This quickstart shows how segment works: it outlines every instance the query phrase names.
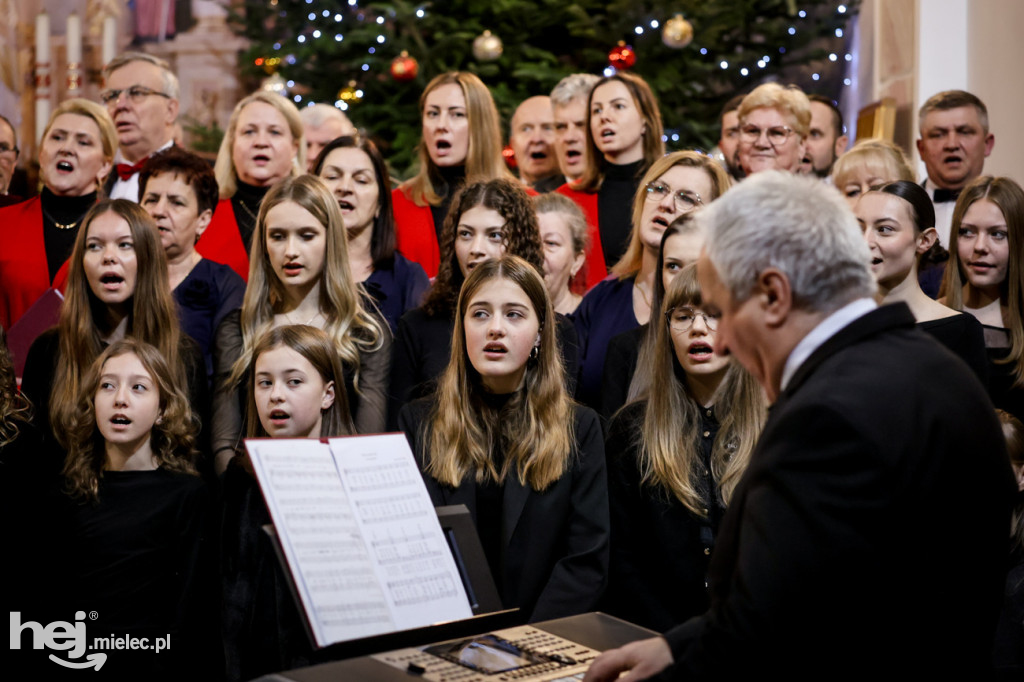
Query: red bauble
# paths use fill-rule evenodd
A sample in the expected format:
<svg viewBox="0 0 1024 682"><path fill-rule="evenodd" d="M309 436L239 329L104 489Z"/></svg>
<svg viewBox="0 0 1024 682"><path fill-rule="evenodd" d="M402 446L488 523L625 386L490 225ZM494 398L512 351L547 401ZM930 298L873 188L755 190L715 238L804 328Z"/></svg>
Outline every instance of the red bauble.
<svg viewBox="0 0 1024 682"><path fill-rule="evenodd" d="M416 59L409 56L407 52L403 51L400 56L396 57L391 63L390 70L393 79L400 82L409 81L415 79L418 73L419 66Z"/></svg>
<svg viewBox="0 0 1024 682"><path fill-rule="evenodd" d="M503 158L506 164L511 170L515 170L517 167L517 163L515 157L515 153L511 145L506 145L502 151Z"/></svg>
<svg viewBox="0 0 1024 682"><path fill-rule="evenodd" d="M608 56L609 64L616 69L628 69L634 66L636 59L636 54L631 46L626 45L624 41L620 41L617 46L611 49Z"/></svg>

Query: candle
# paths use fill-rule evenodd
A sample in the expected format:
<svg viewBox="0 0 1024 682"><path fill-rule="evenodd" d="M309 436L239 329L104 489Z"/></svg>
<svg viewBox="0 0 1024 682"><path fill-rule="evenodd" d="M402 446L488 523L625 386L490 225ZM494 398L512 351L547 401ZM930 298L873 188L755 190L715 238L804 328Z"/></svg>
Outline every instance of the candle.
<svg viewBox="0 0 1024 682"><path fill-rule="evenodd" d="M104 20L103 24L102 43L102 60L104 66L115 58L117 50L116 45L116 18L112 16L107 16Z"/></svg>
<svg viewBox="0 0 1024 682"><path fill-rule="evenodd" d="M41 140L50 114L50 20L45 11L36 16L36 30L35 99L35 141Z"/></svg>
<svg viewBox="0 0 1024 682"><path fill-rule="evenodd" d="M79 65L82 59L82 32L80 19L76 12L72 12L67 18L66 28L67 60L70 68L77 68L71 65Z"/></svg>
<svg viewBox="0 0 1024 682"><path fill-rule="evenodd" d="M50 57L50 22L48 14L44 11L37 15L36 20L36 33L35 37L36 43L36 64L48 64Z"/></svg>

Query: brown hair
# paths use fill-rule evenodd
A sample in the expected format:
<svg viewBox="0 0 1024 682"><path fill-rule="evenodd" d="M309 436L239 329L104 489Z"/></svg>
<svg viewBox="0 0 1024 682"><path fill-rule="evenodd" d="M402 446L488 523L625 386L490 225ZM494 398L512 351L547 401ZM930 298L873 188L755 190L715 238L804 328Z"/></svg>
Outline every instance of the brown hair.
<svg viewBox="0 0 1024 682"><path fill-rule="evenodd" d="M431 315L449 314L454 308L465 279L458 264L455 249L455 242L458 226L463 214L474 207L481 206L498 212L506 221L503 226L505 253L523 258L543 273L543 255L537 220L530 198L519 183L506 179L495 179L489 181L472 183L460 189L453 199L442 230L440 244L441 261L437 277L422 307Z"/></svg>
<svg viewBox="0 0 1024 682"><path fill-rule="evenodd" d="M455 84L462 90L466 103L466 113L469 126L469 140L465 167L467 182L483 179L498 178L511 178L502 155L502 135L499 115L493 99L486 85L474 73L453 71L438 75L427 84L419 100L419 114L422 122L428 94L442 85ZM421 138L418 148L419 169L415 176L401 185L402 189L417 206L438 206L443 199L433 188L442 183L440 172L429 156L426 141Z"/></svg>
<svg viewBox="0 0 1024 682"><path fill-rule="evenodd" d="M604 77L591 88L587 103L587 123L585 127L586 141L588 152L585 156L586 165L576 189L594 192L600 189L603 182L605 169L608 164L600 150L596 147L590 122L593 97L596 90L607 82L618 81L625 85L645 123L645 130L643 136L643 170L647 169L658 159L664 155L663 126L657 99L647 82L639 76L628 72L619 72L612 76Z"/></svg>
<svg viewBox="0 0 1024 682"><path fill-rule="evenodd" d="M995 363L1013 366L1014 387L1024 387L1024 297L1024 190L1012 178L987 176L983 175L975 179L963 189L955 205L950 233L949 256L941 289L940 296L946 296L946 305L956 310L963 311L963 288L969 284L958 253L959 232L964 216L971 205L980 200L988 200L999 208L1006 223L1009 252L1006 279L1000 284L1000 303L1006 307L1009 319L1003 321L1009 330L1011 345L1008 355Z"/></svg>
<svg viewBox="0 0 1024 682"><path fill-rule="evenodd" d="M248 389L246 438L268 437L260 420L255 400L256 362L261 354L279 347L290 348L308 361L319 374L325 384L333 381L335 397L332 406L322 411L320 437L332 437L356 433L349 405L342 366L329 336L322 330L306 325L287 325L268 330L254 345Z"/></svg>
<svg viewBox="0 0 1024 682"><path fill-rule="evenodd" d="M181 373L174 370L156 347L135 338L125 338L114 343L95 359L86 372L79 389L74 419L69 426L67 453L63 472L66 482L66 490L72 497L93 501L98 501L98 486L106 460L104 440L96 425L95 397L103 367L109 359L128 354L135 354L159 389L160 417L151 429L151 445L154 459L161 469L196 475L194 438L198 425L180 379Z"/></svg>
<svg viewBox="0 0 1024 682"><path fill-rule="evenodd" d="M666 315L676 306L687 305L700 306L702 301L695 265L691 263L669 284L659 316L652 315L651 325L657 325L654 358L655 362L642 430L638 435L642 481L672 495L694 514L705 517L709 501L702 498L699 482L703 465L700 459L702 406L693 399L687 387L685 376L679 367ZM712 447L711 472L723 503L727 504L749 461L750 455L767 417L767 402L763 391L751 375L732 359L714 396L715 409L721 425Z"/></svg>
<svg viewBox="0 0 1024 682"><path fill-rule="evenodd" d="M193 190L197 201L197 213L202 214L205 210L215 211L219 196L219 188L212 168L204 159L177 146L172 146L148 157L139 175L139 191L140 203L145 194L147 184L151 178L166 173L179 178Z"/></svg>
<svg viewBox="0 0 1024 682"><path fill-rule="evenodd" d="M468 473L478 482L492 480L501 483L514 472L520 482L541 492L559 479L568 469L575 443L573 404L566 390L563 365L557 343L554 313L541 275L534 265L514 255L483 263L471 272L459 296L450 363L440 378L431 415L425 423L429 433L425 472L444 485L456 487ZM540 343L536 359L527 360L524 386L497 415L480 397L483 390L478 373L469 361L465 340L464 321L470 303L483 284L495 279L507 279L520 287L529 299L540 323ZM496 445L506 453L501 470L496 467L491 455Z"/></svg>
<svg viewBox="0 0 1024 682"><path fill-rule="evenodd" d="M66 292L58 322L59 352L50 404L50 421L57 440L65 447L70 447L63 437L70 427L76 413L82 375L102 351L102 339L99 315L103 305L91 290L84 268L85 247L91 223L102 214L113 213L126 221L130 229L137 263L135 287L132 297L126 335L155 347L175 374L175 385L184 385L184 371L179 355L181 336L175 305L169 285L166 261L158 232L148 214L135 202L121 199L99 201L84 217L70 256Z"/></svg>

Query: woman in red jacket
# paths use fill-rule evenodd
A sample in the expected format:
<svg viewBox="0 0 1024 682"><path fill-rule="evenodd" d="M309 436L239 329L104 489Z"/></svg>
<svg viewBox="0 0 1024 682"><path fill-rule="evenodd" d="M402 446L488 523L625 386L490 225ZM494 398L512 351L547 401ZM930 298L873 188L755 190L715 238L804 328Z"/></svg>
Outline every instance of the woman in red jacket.
<svg viewBox="0 0 1024 682"><path fill-rule="evenodd" d="M424 90L419 105L422 123L422 138L419 148L419 172L392 192L398 251L408 259L420 264L430 278L436 277L440 263L439 236L452 197L468 176L478 182L503 177L511 178L502 156L502 140L499 116L489 90L477 76L466 72L449 72L435 77Z"/></svg>

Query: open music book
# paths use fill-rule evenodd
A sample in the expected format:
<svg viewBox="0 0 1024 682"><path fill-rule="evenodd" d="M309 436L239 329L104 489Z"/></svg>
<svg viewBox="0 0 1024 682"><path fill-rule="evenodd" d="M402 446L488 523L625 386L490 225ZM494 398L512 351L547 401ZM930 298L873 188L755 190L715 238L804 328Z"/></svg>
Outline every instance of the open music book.
<svg viewBox="0 0 1024 682"><path fill-rule="evenodd" d="M459 573L405 436L399 433L326 439L249 439L245 443L316 645L321 646L473 616Z"/></svg>

